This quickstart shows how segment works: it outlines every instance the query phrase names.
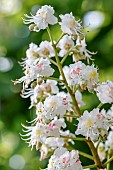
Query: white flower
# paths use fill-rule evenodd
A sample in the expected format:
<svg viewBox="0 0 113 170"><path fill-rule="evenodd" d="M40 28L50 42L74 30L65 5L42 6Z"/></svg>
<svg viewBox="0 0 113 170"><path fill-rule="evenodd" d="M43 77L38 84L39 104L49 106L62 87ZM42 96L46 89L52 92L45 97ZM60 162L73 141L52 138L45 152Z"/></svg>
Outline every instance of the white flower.
<svg viewBox="0 0 113 170"><path fill-rule="evenodd" d="M31 96L31 101L33 101L33 103L37 103L38 98L42 96L43 92L43 86L38 84L34 87L34 90L33 88L29 88L24 90L21 95L21 97L26 98ZM25 92L25 90L26 90L26 91Z"/></svg>
<svg viewBox="0 0 113 170"><path fill-rule="evenodd" d="M61 118L66 112L66 106L63 102L63 98L56 95L48 97L47 97L44 102L44 107L46 111L46 113L45 117L48 119L52 119L57 115L59 115Z"/></svg>
<svg viewBox="0 0 113 170"><path fill-rule="evenodd" d="M65 143L63 138L54 137L50 137L46 139L45 143L50 147L53 149L57 148L55 147L60 147L64 146Z"/></svg>
<svg viewBox="0 0 113 170"><path fill-rule="evenodd" d="M29 44L29 49L27 49L26 54L27 58L31 60L32 61L32 60L36 60L39 56L38 50L38 46L36 44L32 43ZM31 63L32 63L33 62L31 62Z"/></svg>
<svg viewBox="0 0 113 170"><path fill-rule="evenodd" d="M57 81L53 80L47 80L46 83L43 83L44 92L53 94L57 94L59 91L58 87L57 86Z"/></svg>
<svg viewBox="0 0 113 170"><path fill-rule="evenodd" d="M41 153L40 157L40 161L44 160L46 158L49 151L49 149L47 145L43 144L42 145L40 149L40 153Z"/></svg>
<svg viewBox="0 0 113 170"><path fill-rule="evenodd" d="M113 131L110 131L108 135L107 139L105 143L106 150L111 149L113 152Z"/></svg>
<svg viewBox="0 0 113 170"><path fill-rule="evenodd" d="M76 41L76 45L75 50L76 48L74 55L73 53L73 58L75 61L76 62L82 59L86 59L87 58L89 64L89 58L90 60L92 56L91 55L95 53L91 52L88 50L86 48L87 45L85 41L85 38L83 39L80 38L80 36L78 36Z"/></svg>
<svg viewBox="0 0 113 170"><path fill-rule="evenodd" d="M82 94L78 89L75 94L76 99L79 106L80 107L85 105L85 104L82 100Z"/></svg>
<svg viewBox="0 0 113 170"><path fill-rule="evenodd" d="M32 69L32 73L33 71L35 75L42 76L51 76L54 72L53 68L51 68L49 60L47 58L45 59L41 58L38 63L35 63L37 64L32 67L31 66Z"/></svg>
<svg viewBox="0 0 113 170"><path fill-rule="evenodd" d="M58 96L62 97L62 101L65 106L66 106L66 110L71 111L72 111L71 106L71 101L72 101L71 97L69 93L62 92L58 92L60 93L57 93L57 97ZM77 102L79 106L80 107L85 105L85 104L82 100L82 94L78 89L75 93L75 95Z"/></svg>
<svg viewBox="0 0 113 170"><path fill-rule="evenodd" d="M50 58L55 56L53 47L52 46L50 42L46 41L42 41L39 46L38 51L38 52L40 56L45 58L48 57Z"/></svg>
<svg viewBox="0 0 113 170"><path fill-rule="evenodd" d="M38 50L38 46L36 44L32 43L31 44L30 42L29 47L26 51L26 58L22 60L24 61L19 63L21 64L20 65L24 67L24 70L26 68L30 68L30 67L33 63L37 63L35 62L39 60L38 58L39 58Z"/></svg>
<svg viewBox="0 0 113 170"><path fill-rule="evenodd" d="M62 103L65 107L66 110L71 111L71 98L69 94L64 92L61 92L57 93L57 96L61 97L62 101Z"/></svg>
<svg viewBox="0 0 113 170"><path fill-rule="evenodd" d="M77 35L81 33L82 31L82 27L80 21L81 20L76 21L74 16L73 16L71 12L70 14L60 15L61 21L60 23L62 31L65 33L69 34L70 35Z"/></svg>
<svg viewBox="0 0 113 170"><path fill-rule="evenodd" d="M113 104L111 107L107 112L107 118L109 122L110 126L111 125L110 127L113 131Z"/></svg>
<svg viewBox="0 0 113 170"><path fill-rule="evenodd" d="M100 157L101 161L103 161L106 157L105 144L101 142L100 142L98 146L98 149L97 149L99 157Z"/></svg>
<svg viewBox="0 0 113 170"><path fill-rule="evenodd" d="M81 81L82 79L81 84L81 88L83 85L83 90L85 86L86 87L87 87L89 91L93 89L97 86L97 84L99 81L98 75L97 68L94 67L94 65L89 66L88 64L84 69L81 70Z"/></svg>
<svg viewBox="0 0 113 170"><path fill-rule="evenodd" d="M56 149L54 153L51 157L49 161L48 168L45 170L57 170L55 169L60 170L83 170L82 166L81 165L81 161L80 163L78 152L74 150L73 150L70 152L66 150L68 149L64 148L60 148Z"/></svg>
<svg viewBox="0 0 113 170"><path fill-rule="evenodd" d="M50 76L54 73L54 69L49 65L51 64L49 60L47 59L49 58L43 59L45 58L42 58L35 60L35 62L33 62L33 63L29 65L27 63L24 67L25 70L24 73L26 75L21 78L15 81L15 84L18 83L24 82L26 87L28 87L29 84L36 79L41 76L42 77L46 76Z"/></svg>
<svg viewBox="0 0 113 170"><path fill-rule="evenodd" d="M71 139L71 138L75 138L76 137L75 134L72 133L68 130L64 131L60 130L60 132L61 136L70 137L70 138L65 140L69 142L73 145L76 143Z"/></svg>
<svg viewBox="0 0 113 170"><path fill-rule="evenodd" d="M27 98L27 97L31 96L31 100L33 103L37 103L39 98L43 96L49 96L51 94L56 94L60 91L59 90L57 86L57 81L53 80L47 80L45 83L43 80L41 84L39 84L33 83L35 84L33 88L29 88L24 90L21 95L23 98Z"/></svg>
<svg viewBox="0 0 113 170"><path fill-rule="evenodd" d="M66 66L64 66L63 69L64 74L66 78L68 85L70 86L74 85L74 80L71 75L70 71L70 67ZM61 80L61 77L60 78Z"/></svg>
<svg viewBox="0 0 113 170"><path fill-rule="evenodd" d="M80 61L77 62L73 64L71 64L69 65L70 69L71 78L73 79L74 83L73 85L77 85L80 84L81 80L81 71L85 69L86 67L86 65Z"/></svg>
<svg viewBox="0 0 113 170"><path fill-rule="evenodd" d="M96 89L96 92L99 99L103 104L106 103L112 103L113 101L113 82L112 82L108 80L107 82L104 82L98 85Z"/></svg>
<svg viewBox="0 0 113 170"><path fill-rule="evenodd" d="M60 49L61 49L59 53L59 56L62 57L68 52L72 49L73 49L74 45L74 43L70 36L66 35L59 41L58 46Z"/></svg>
<svg viewBox="0 0 113 170"><path fill-rule="evenodd" d="M31 103L33 103L37 104L39 98L40 99L43 95L43 93L44 89L42 85L37 84L35 88L34 89L34 93L31 98Z"/></svg>
<svg viewBox="0 0 113 170"><path fill-rule="evenodd" d="M70 64L69 67L66 67L66 65L63 69L65 76L70 87L71 86L76 86L80 85L80 87L84 90L86 90L87 87L89 91L93 90L97 85L98 81L99 83L97 68L94 67L94 65L90 66L89 65L87 66L83 63L80 61L77 62L73 64Z"/></svg>
<svg viewBox="0 0 113 170"><path fill-rule="evenodd" d="M40 134L42 133L43 129L39 127L41 126L37 124L36 126L29 126L21 125L23 126L25 130L22 130L27 133L25 135L21 135L23 138L24 136L24 139L22 138L24 140L28 142L29 146L31 146L33 150L33 148L36 144L36 149L39 149L39 143L41 142L40 139ZM26 137L28 138L25 138Z"/></svg>
<svg viewBox="0 0 113 170"><path fill-rule="evenodd" d="M42 102L39 102L36 106L36 113L37 117L33 120L36 121L38 121L43 123L47 122L46 121L45 115L44 117L45 111L44 106Z"/></svg>
<svg viewBox="0 0 113 170"><path fill-rule="evenodd" d="M61 128L65 128L66 126L66 125L63 118L59 119L58 120L56 116L50 123L46 124L42 120L38 119L36 120L38 121L35 126L29 126L21 125L23 126L25 130L22 130L26 133L25 135L21 135L21 136L25 138L24 139L23 140L27 141L28 144L33 148L35 145L37 150L38 148L39 150L39 146L40 142L42 144L48 144L49 147L53 147L54 148L64 144L63 140L58 139L58 138L60 138L60 130ZM50 141L46 139L50 137L54 137L57 138L57 143L56 141L56 143L54 142L50 144L47 142ZM35 122L36 118L34 121L31 121L35 123L36 121ZM28 138L26 138L24 137L26 137Z"/></svg>
<svg viewBox="0 0 113 170"><path fill-rule="evenodd" d="M45 83L43 80L42 84L38 84L34 83L35 84L33 88L28 88L23 90L25 91L22 91L21 97L25 98L30 97L31 102L31 106L28 108L31 108L32 106L36 106L38 102L39 102L41 98L44 98L50 96L50 94L53 95L51 94L56 94L60 91L59 90L57 86L57 81L53 80L47 80Z"/></svg>
<svg viewBox="0 0 113 170"><path fill-rule="evenodd" d="M103 138L105 138L109 128L109 122L108 122L106 114L104 110L103 109L100 113L98 107L97 109L93 109L90 113L87 111L85 111L81 117L77 119L79 121L77 129L75 133L78 135L78 134L82 134L84 136L88 138L89 137L93 140L97 140L100 134Z"/></svg>
<svg viewBox="0 0 113 170"><path fill-rule="evenodd" d="M34 23L34 28L32 24L33 29L32 27L33 30L38 32L39 31L42 29L46 29L48 26L48 24L53 25L57 23L57 19L54 15L54 11L53 7L46 5L45 5L41 7L37 12L35 16L31 15L32 16L28 16L26 13L25 15L28 19L29 20L25 19L24 18L24 23L27 24Z"/></svg>

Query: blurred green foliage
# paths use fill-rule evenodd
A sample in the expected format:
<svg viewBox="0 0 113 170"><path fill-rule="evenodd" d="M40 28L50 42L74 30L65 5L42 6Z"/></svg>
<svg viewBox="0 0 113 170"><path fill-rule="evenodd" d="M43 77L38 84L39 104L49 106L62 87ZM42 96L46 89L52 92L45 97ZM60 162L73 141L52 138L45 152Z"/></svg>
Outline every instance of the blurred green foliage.
<svg viewBox="0 0 113 170"><path fill-rule="evenodd" d="M35 149L31 152L30 148L20 138L19 132L21 132L21 121L24 125L26 120L32 119L33 115L32 111L28 111L29 103L29 99L22 99L19 94L21 90L22 86L20 84L15 86L13 84L11 81L22 76L22 72L21 68L18 63L21 59L25 57L25 52L28 47L29 43L32 42L39 44L43 40L48 39L46 31L41 31L38 33L29 31L27 26L23 24L21 17L24 17L24 13L30 14L30 12L34 14L39 7L46 4L53 6L56 12L56 16L63 14L72 12L77 18L81 18L85 23L85 18L86 14L93 11L97 12L101 12L103 18L103 22L95 28L90 28L90 23L93 24L93 22L98 21L98 18L94 15L86 29L88 32L86 36L87 38L88 49L91 51L97 51L97 54L92 58L95 58L95 64L99 67L100 78L102 82L108 79L113 80L113 0L107 0L109 1L101 0L37 0L30 1L24 0L0 0L0 132L1 130L0 139L0 170L22 169L27 170L38 170L40 166L43 169L46 165L46 161L39 162L39 153L35 151ZM99 102L96 96L91 94L89 95L85 92L83 97L87 104L83 109L90 109L97 106ZM57 39L60 34L59 28L57 25L52 28L52 32L55 39ZM89 152L86 145L81 146L79 142L75 142L75 148L78 148L83 151ZM83 160L83 164L86 165L89 163L93 163L80 158ZM105 106L106 108L109 106ZM71 128L73 130L71 126L69 125Z"/></svg>

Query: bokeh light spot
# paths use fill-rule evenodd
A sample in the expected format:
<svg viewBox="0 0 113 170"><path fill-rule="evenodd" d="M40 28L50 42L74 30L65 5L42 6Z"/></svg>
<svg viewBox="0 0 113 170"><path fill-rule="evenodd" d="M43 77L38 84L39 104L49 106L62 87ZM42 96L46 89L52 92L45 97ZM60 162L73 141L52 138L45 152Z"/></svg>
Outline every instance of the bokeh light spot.
<svg viewBox="0 0 113 170"><path fill-rule="evenodd" d="M31 12L34 16L38 10L39 10L40 6L41 5L34 5L31 10Z"/></svg>
<svg viewBox="0 0 113 170"><path fill-rule="evenodd" d="M30 32L27 26L19 26L17 30L15 32L15 36L18 38L25 38L29 36Z"/></svg>
<svg viewBox="0 0 113 170"><path fill-rule="evenodd" d="M6 57L0 57L0 71L2 72L6 72L12 69L13 65L13 63L11 59Z"/></svg>
<svg viewBox="0 0 113 170"><path fill-rule="evenodd" d="M1 14L5 14L10 15L18 13L22 8L22 2L19 0L0 0L0 12Z"/></svg>
<svg viewBox="0 0 113 170"><path fill-rule="evenodd" d="M16 154L12 156L9 160L9 166L13 169L18 170L22 170L23 169L25 165L25 161L23 157L23 156Z"/></svg>
<svg viewBox="0 0 113 170"><path fill-rule="evenodd" d="M83 20L85 28L86 27L89 27L87 28L91 30L96 29L102 25L104 21L105 20L104 15L102 12L96 11L89 11L91 12L87 12L84 17Z"/></svg>

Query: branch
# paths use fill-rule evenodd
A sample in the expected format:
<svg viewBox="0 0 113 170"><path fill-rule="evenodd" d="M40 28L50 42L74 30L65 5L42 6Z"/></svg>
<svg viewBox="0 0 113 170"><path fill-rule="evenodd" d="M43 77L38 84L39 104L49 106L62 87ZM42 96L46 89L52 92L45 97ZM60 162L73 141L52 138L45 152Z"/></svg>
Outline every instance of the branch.
<svg viewBox="0 0 113 170"><path fill-rule="evenodd" d="M102 162L101 161L97 152L97 150L94 145L90 138L89 137L87 141L86 139L86 141L92 153L94 159L95 165L98 167L96 168L101 168L99 169L103 168Z"/></svg>
<svg viewBox="0 0 113 170"><path fill-rule="evenodd" d="M75 137L67 136L59 136L62 138L67 139L71 139L77 141L82 141L86 142L86 139L84 138Z"/></svg>
<svg viewBox="0 0 113 170"><path fill-rule="evenodd" d="M103 103L101 103L96 107L100 109L103 105Z"/></svg>
<svg viewBox="0 0 113 170"><path fill-rule="evenodd" d="M110 163L113 159L113 155L110 159L110 153L111 155L110 150L110 148L108 151L107 160L104 164L105 168L107 164L107 170L110 170Z"/></svg>
<svg viewBox="0 0 113 170"><path fill-rule="evenodd" d="M53 60L49 58L49 61L53 64L58 67L56 62Z"/></svg>
<svg viewBox="0 0 113 170"><path fill-rule="evenodd" d="M92 160L94 160L92 156L86 153L79 151L79 153L80 155Z"/></svg>
<svg viewBox="0 0 113 170"><path fill-rule="evenodd" d="M64 84L66 87L66 88L70 95L74 106L74 109L78 116L81 116L81 112L76 99L75 96L75 95L72 91L68 85L68 84L63 71L61 62L60 61L57 53L56 44L55 46L50 30L48 26L47 29L50 39L52 43L52 45L54 49L55 54L55 58L57 63L60 74L61 75L64 82Z"/></svg>
<svg viewBox="0 0 113 170"><path fill-rule="evenodd" d="M96 167L95 163L94 165L83 166L83 169L92 168L96 168Z"/></svg>
<svg viewBox="0 0 113 170"><path fill-rule="evenodd" d="M57 46L57 45L63 36L67 34L66 33L62 33L58 40L57 41L55 45Z"/></svg>
<svg viewBox="0 0 113 170"><path fill-rule="evenodd" d="M49 77L45 77L42 79L46 80L50 79L48 80L55 80L59 82L63 83L63 80L57 79L59 78Z"/></svg>
<svg viewBox="0 0 113 170"><path fill-rule="evenodd" d="M66 60L68 56L71 51L68 51L65 55L61 61L61 64L63 64L65 60Z"/></svg>
<svg viewBox="0 0 113 170"><path fill-rule="evenodd" d="M71 115L65 115L62 117L66 117L75 118L79 118L79 116Z"/></svg>

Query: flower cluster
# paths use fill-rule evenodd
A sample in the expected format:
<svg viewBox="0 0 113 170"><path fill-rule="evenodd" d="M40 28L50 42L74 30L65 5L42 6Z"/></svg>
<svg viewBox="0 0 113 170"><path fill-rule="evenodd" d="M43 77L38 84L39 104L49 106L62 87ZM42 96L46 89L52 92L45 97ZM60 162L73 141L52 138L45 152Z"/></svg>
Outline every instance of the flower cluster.
<svg viewBox="0 0 113 170"><path fill-rule="evenodd" d="M89 91L94 90L94 89L97 85L99 81L98 77L97 68L94 67L94 65L86 65L80 61L77 62L73 64L70 64L69 68L68 66L65 66L64 69L64 73L65 75L69 86L76 86L76 87L80 86L82 90L84 90L88 89Z"/></svg>
<svg viewBox="0 0 113 170"><path fill-rule="evenodd" d="M55 169L62 170L60 169L68 170L66 169L72 170L76 169L77 170L83 170L82 166L81 165L77 151L73 150L70 152L66 150L68 149L64 148L59 148L57 149L56 149L54 153L51 157L49 161L48 168L45 170L57 170Z"/></svg>
<svg viewBox="0 0 113 170"><path fill-rule="evenodd" d="M82 92L87 90L90 93L96 94L101 102L101 105L105 103L113 103L113 82L109 81L104 82L100 82L97 68L92 61L92 55L95 53L88 51L85 39L85 33L83 30L82 22L80 20L76 20L72 13L59 16L61 22L58 22L58 18L53 14L55 13L53 7L46 5L40 8L35 15L28 16L26 13L25 15L27 19L23 19L25 24L30 24L29 29L37 32L46 29L50 38L50 42L45 40L38 45L34 43L30 43L29 47L26 52L26 57L21 64L24 71L24 76L16 80L14 84L23 82L23 87L21 95L24 98L30 97L31 104L29 108L35 107L35 118L30 122L32 126L27 126L22 124L25 134L21 134L23 140L25 140L33 150L34 147L41 152L40 160L47 158L51 154L47 170L81 170L84 168L81 164L79 157L79 152L74 149L75 140L85 141L88 144L94 158L90 155L82 153L83 156L94 160L95 165L89 167L96 168L105 169L105 167L110 161L104 164L102 162L106 157L107 153L111 153L113 150L113 105L108 111L101 109L100 105L91 111L84 110L83 114L80 107L86 105L82 99ZM50 30L49 25L54 25L59 24L63 33L57 41L54 41ZM57 67L60 75L58 78L54 76L53 64ZM72 58L73 63L66 65L63 64L67 58ZM73 134L67 123L69 120L75 129ZM69 153L68 148L72 148ZM83 137L76 137L80 135Z"/></svg>
<svg viewBox="0 0 113 170"><path fill-rule="evenodd" d="M90 137L92 140L97 141L100 136L103 138L105 138L107 134L109 129L112 125L112 122L110 122L110 117L106 112L104 109L100 112L98 108L94 109L89 113L88 110L87 112L86 110L80 118L78 118L79 124L78 122L78 126L76 132L77 136L79 134L81 134L86 137Z"/></svg>

